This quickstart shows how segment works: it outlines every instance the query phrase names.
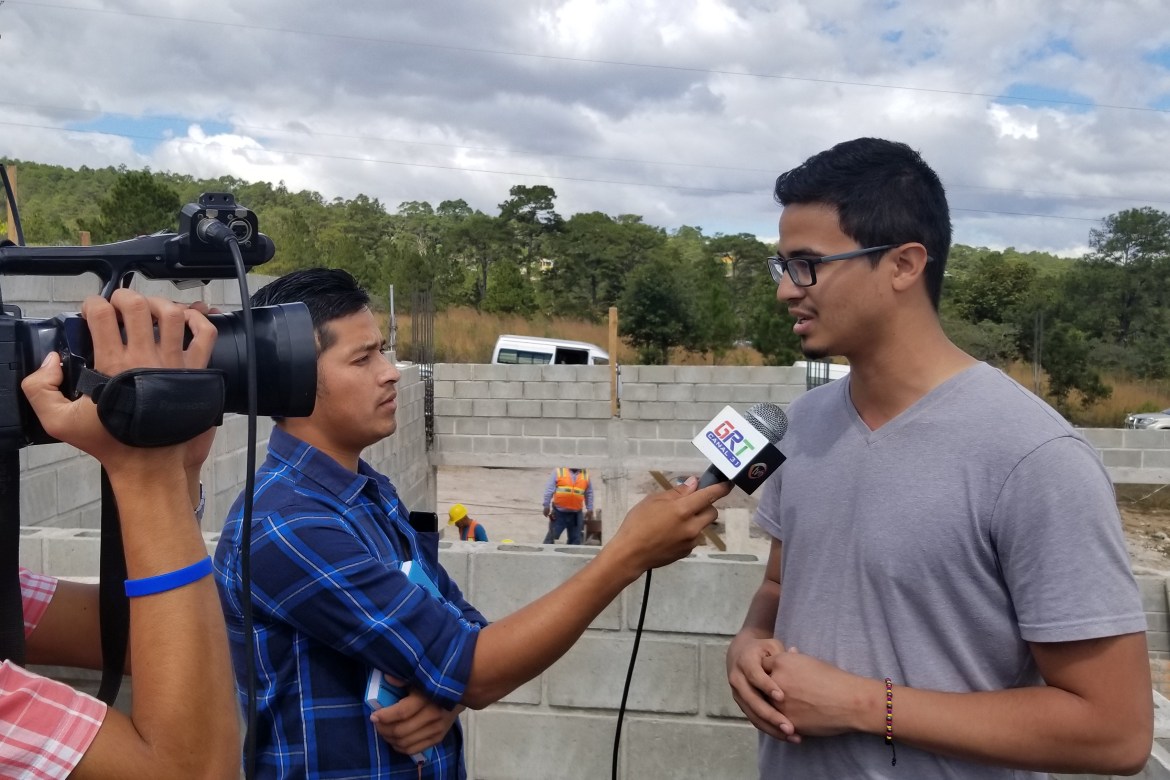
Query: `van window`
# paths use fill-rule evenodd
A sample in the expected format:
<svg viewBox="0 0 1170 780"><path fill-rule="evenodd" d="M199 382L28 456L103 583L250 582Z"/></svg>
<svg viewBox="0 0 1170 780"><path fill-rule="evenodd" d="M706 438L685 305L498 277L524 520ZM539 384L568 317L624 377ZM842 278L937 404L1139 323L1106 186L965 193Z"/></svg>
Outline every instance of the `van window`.
<svg viewBox="0 0 1170 780"><path fill-rule="evenodd" d="M496 362L500 364L549 364L553 356L549 353L537 352L512 348L500 348L497 355Z"/></svg>
<svg viewBox="0 0 1170 780"><path fill-rule="evenodd" d="M589 362L589 355L588 350L567 348L557 348L556 351L555 363L563 365L587 365Z"/></svg>

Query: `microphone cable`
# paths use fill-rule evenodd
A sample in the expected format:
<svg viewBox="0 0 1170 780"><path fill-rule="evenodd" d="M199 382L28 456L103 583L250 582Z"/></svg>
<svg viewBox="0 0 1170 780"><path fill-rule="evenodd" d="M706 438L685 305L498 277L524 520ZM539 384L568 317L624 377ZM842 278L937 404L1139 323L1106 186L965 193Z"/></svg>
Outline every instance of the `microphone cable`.
<svg viewBox="0 0 1170 780"><path fill-rule="evenodd" d="M241 525L241 545L240 562L242 599L241 608L245 647L246 707L245 717L244 776L249 780L255 777L256 752L255 722L256 718L256 641L251 593L251 523L254 497L258 399L257 376L255 361L255 335L250 297L247 286L246 271L238 239L230 228L217 220L205 218L197 229L198 236L211 243L217 243L228 248L235 264L241 299L241 315L246 346L245 379L247 394L247 440L244 489Z"/></svg>
<svg viewBox="0 0 1170 780"><path fill-rule="evenodd" d="M632 651L623 689L615 732L612 756L612 780L617 780L618 774L619 749L621 733L628 696L631 684L645 619L651 582L652 570L646 570L645 575L645 582L642 601Z"/></svg>

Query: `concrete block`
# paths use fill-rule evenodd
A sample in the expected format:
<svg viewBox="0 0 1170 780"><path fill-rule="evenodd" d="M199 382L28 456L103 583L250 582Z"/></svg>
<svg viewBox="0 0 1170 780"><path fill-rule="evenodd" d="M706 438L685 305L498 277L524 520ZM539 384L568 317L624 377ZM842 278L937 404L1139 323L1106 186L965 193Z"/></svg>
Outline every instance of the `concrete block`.
<svg viewBox="0 0 1170 780"><path fill-rule="evenodd" d="M701 684L703 705L702 714L714 717L743 719L746 723L746 718L733 699L727 678L726 665L726 655L729 642L714 641L703 643L701 650Z"/></svg>
<svg viewBox="0 0 1170 780"><path fill-rule="evenodd" d="M510 436L514 436L518 437L523 435L524 421L519 419L507 418L493 418L488 421L488 428L487 433L491 435Z"/></svg>
<svg viewBox="0 0 1170 780"><path fill-rule="evenodd" d="M513 403L522 403L524 402L512 401L494 400L478 398L471 401L473 416L482 417L503 417L508 416L508 404Z"/></svg>
<svg viewBox="0 0 1170 780"><path fill-rule="evenodd" d="M750 724L710 723L658 718L635 717L628 720L627 734L622 741L625 770L621 776L632 778L669 778L673 780L709 780L713 778L748 778L758 776L756 760L757 731Z"/></svg>
<svg viewBox="0 0 1170 780"><path fill-rule="evenodd" d="M455 432L457 435L474 436L481 436L488 435L490 431L490 422L489 418L471 417L466 418L455 418L454 423Z"/></svg>
<svg viewBox="0 0 1170 780"><path fill-rule="evenodd" d="M557 435L562 437L581 438L607 435L604 427L591 420L569 419L556 419Z"/></svg>
<svg viewBox="0 0 1170 780"><path fill-rule="evenodd" d="M681 440L690 441L702 428L705 423L701 423L694 421L664 421L658 424L657 438L664 440Z"/></svg>
<svg viewBox="0 0 1170 780"><path fill-rule="evenodd" d="M43 466L56 465L72 458L89 457L70 445L58 442L27 447L21 451L21 455L27 457L27 462L22 464L22 469L35 469Z"/></svg>
<svg viewBox="0 0 1170 780"><path fill-rule="evenodd" d="M610 402L606 401L577 401L577 416L583 419L598 420L611 418L612 410Z"/></svg>
<svg viewBox="0 0 1170 780"><path fill-rule="evenodd" d="M538 455L544 452L542 439L517 436L506 438L506 452L510 455L517 454Z"/></svg>
<svg viewBox="0 0 1170 780"><path fill-rule="evenodd" d="M1170 450L1148 450L1141 451L1141 465L1143 469L1170 469Z"/></svg>
<svg viewBox="0 0 1170 780"><path fill-rule="evenodd" d="M449 435L442 438L441 443L441 451L448 453L470 453L475 451L475 442L478 437L468 436Z"/></svg>
<svg viewBox="0 0 1170 780"><path fill-rule="evenodd" d="M620 706L625 675L614 674L614 670L628 666L634 640L628 635L586 636L573 645L571 650L545 673L549 705L553 706L616 709ZM694 715L698 710L698 645L693 641L661 641L644 638L639 647L636 670L632 679L627 710Z"/></svg>
<svg viewBox="0 0 1170 780"><path fill-rule="evenodd" d="M53 277L44 277L19 275L17 276L5 277L3 290L6 302L17 302L24 309L28 309L28 303L32 302L45 303L53 301L52 290ZM88 275L92 285L98 285L97 276ZM91 288L88 294L92 294L97 291Z"/></svg>
<svg viewBox="0 0 1170 780"><path fill-rule="evenodd" d="M1144 612L1168 612L1167 591L1167 583L1164 577L1148 575L1139 575L1135 577L1138 585Z"/></svg>
<svg viewBox="0 0 1170 780"><path fill-rule="evenodd" d="M559 399L560 383L552 382L525 382L523 385L523 398L533 400L554 400Z"/></svg>
<svg viewBox="0 0 1170 780"><path fill-rule="evenodd" d="M741 406L745 409L757 403L768 400L769 390L768 386L752 385L738 385L731 388L730 399L736 406Z"/></svg>
<svg viewBox="0 0 1170 780"><path fill-rule="evenodd" d="M541 416L548 418L573 418L577 417L577 403L572 401L541 401Z"/></svg>
<svg viewBox="0 0 1170 780"><path fill-rule="evenodd" d="M769 388L768 396L768 400L781 406L785 407L801 395L806 391L803 385L774 385Z"/></svg>
<svg viewBox="0 0 1170 780"><path fill-rule="evenodd" d="M1077 430L1096 448L1101 449L1116 449L1124 447L1124 429L1106 428L1082 428Z"/></svg>
<svg viewBox="0 0 1170 780"><path fill-rule="evenodd" d="M493 708L475 713L468 736L476 759L470 774L479 780L516 780L520 778L539 778L543 780L592 780L609 776L614 723L612 716L582 715L562 715L544 711L530 712ZM659 771L639 776L644 778L669 777Z"/></svg>
<svg viewBox="0 0 1170 780"><path fill-rule="evenodd" d="M57 471L50 469L37 474L24 473L20 475L19 521L22 525L35 526L53 523L58 514L57 497L58 499Z"/></svg>
<svg viewBox="0 0 1170 780"><path fill-rule="evenodd" d="M549 548L538 548L522 546L507 546L504 551L472 556L470 563L477 596L476 605L489 619L498 619L514 612L555 588L587 564L589 558L557 552ZM620 601L614 601L591 624L591 628L617 630L621 624Z"/></svg>
<svg viewBox="0 0 1170 780"><path fill-rule="evenodd" d="M676 382L676 367L672 366L640 366L639 368L637 381L645 383L670 384Z"/></svg>
<svg viewBox="0 0 1170 780"><path fill-rule="evenodd" d="M630 401L622 400L619 410L620 416L623 420L638 420L643 418L642 408L643 402Z"/></svg>
<svg viewBox="0 0 1170 780"><path fill-rule="evenodd" d="M1142 468L1143 452L1139 450L1109 449L1105 449L1098 451L1104 464L1108 468L1130 468L1135 469Z"/></svg>
<svg viewBox="0 0 1170 780"><path fill-rule="evenodd" d="M731 397L730 388L722 384L716 385L707 385L701 384L695 386L694 396L691 400L702 402L720 403L725 404L729 403Z"/></svg>
<svg viewBox="0 0 1170 780"><path fill-rule="evenodd" d="M678 419L678 408L687 404L679 404L663 402L644 402L639 405L639 416L644 419L667 420Z"/></svg>
<svg viewBox="0 0 1170 780"><path fill-rule="evenodd" d="M604 456L608 455L609 449L609 444L607 440L599 438L585 438L577 440L577 453L582 455L595 456Z"/></svg>
<svg viewBox="0 0 1170 780"><path fill-rule="evenodd" d="M438 557L440 564L470 602L472 599L468 596L471 587L468 543L457 542L448 546L441 542ZM457 532L453 538L458 539ZM439 524L442 525L442 517Z"/></svg>
<svg viewBox="0 0 1170 780"><path fill-rule="evenodd" d="M564 400L592 400L593 392L592 393L593 383L576 381L574 382L560 382L556 383L557 391L557 398Z"/></svg>
<svg viewBox="0 0 1170 780"><path fill-rule="evenodd" d="M85 458L65 465L58 470L57 491L57 502L58 511L65 512L79 508L87 503L100 501L100 467L97 461L91 458Z"/></svg>
<svg viewBox="0 0 1170 780"><path fill-rule="evenodd" d="M525 419L523 422L523 435L531 437L557 437L560 425L567 421L536 419Z"/></svg>
<svg viewBox="0 0 1170 780"><path fill-rule="evenodd" d="M519 704L536 705L541 703L542 699L542 676L539 676L525 683L500 700L500 702L510 704Z"/></svg>
<svg viewBox="0 0 1170 780"><path fill-rule="evenodd" d="M468 417L473 415L473 403L469 400L458 400L452 399L436 398L434 401L434 412L436 417Z"/></svg>
<svg viewBox="0 0 1170 780"><path fill-rule="evenodd" d="M675 442L669 440L661 441L651 441L643 440L636 443L638 455L643 457L674 458L676 454Z"/></svg>
<svg viewBox="0 0 1170 780"><path fill-rule="evenodd" d="M41 572L45 570L43 556L43 539L35 533L35 529L27 528L22 528L18 558L18 565L29 569L35 572Z"/></svg>
<svg viewBox="0 0 1170 780"><path fill-rule="evenodd" d="M542 416L543 410L543 404L548 402L537 400L507 400L506 404L507 416L515 418L538 418Z"/></svg>
<svg viewBox="0 0 1170 780"><path fill-rule="evenodd" d="M666 402L690 402L695 400L695 384L690 384L676 383L678 384L663 385L659 386L657 395L659 401ZM677 370L682 371L687 367L681 367Z"/></svg>
<svg viewBox="0 0 1170 780"><path fill-rule="evenodd" d="M56 576L97 576L99 572L100 544L100 532L96 530L76 530L66 536L44 540L44 572Z"/></svg>
<svg viewBox="0 0 1170 780"><path fill-rule="evenodd" d="M754 556L713 553L703 557L689 558L655 572L645 623L645 630L732 636L740 629L748 604L762 581L765 563ZM642 586L629 589L628 627L634 627L642 599ZM709 587L712 582L721 583L719 588Z"/></svg>
<svg viewBox="0 0 1170 780"><path fill-rule="evenodd" d="M448 380L435 380L433 384L433 398L455 398L455 382Z"/></svg>
<svg viewBox="0 0 1170 780"><path fill-rule="evenodd" d="M547 439L541 439L542 452L549 455L566 456L577 455L576 439L545 438Z"/></svg>
<svg viewBox="0 0 1170 780"><path fill-rule="evenodd" d="M627 382L623 382L622 389L622 397L623 403L629 401L657 401L659 385L655 384L640 383L634 384Z"/></svg>
<svg viewBox="0 0 1170 780"><path fill-rule="evenodd" d="M434 431L437 435L455 434L455 420L459 418L440 417L436 416L433 421Z"/></svg>
<svg viewBox="0 0 1170 780"><path fill-rule="evenodd" d="M471 372L471 379L479 381L487 381L492 382L503 381L511 379L517 381L509 373L510 366L498 364L469 364Z"/></svg>
<svg viewBox="0 0 1170 780"><path fill-rule="evenodd" d="M676 366L675 371L675 376L671 384L709 384L722 381L722 374L730 367L694 366Z"/></svg>
<svg viewBox="0 0 1170 780"><path fill-rule="evenodd" d="M500 454L508 452L508 439L503 437L491 436L474 437L473 446L474 453L491 454Z"/></svg>
<svg viewBox="0 0 1170 780"><path fill-rule="evenodd" d="M434 376L436 380L448 380L458 383L468 381L472 379L472 364L448 364L444 363L434 365Z"/></svg>
<svg viewBox="0 0 1170 780"><path fill-rule="evenodd" d="M487 381L472 381L470 380L456 383L454 389L454 397L458 399L479 399L488 398L490 385Z"/></svg>
<svg viewBox="0 0 1170 780"><path fill-rule="evenodd" d="M542 380L548 382L575 382L587 378L583 370L589 367L584 366L568 365L547 365L542 367L541 374Z"/></svg>
<svg viewBox="0 0 1170 780"><path fill-rule="evenodd" d="M502 365L504 372L503 376L509 381L532 382L541 382L543 365Z"/></svg>
<svg viewBox="0 0 1170 780"><path fill-rule="evenodd" d="M489 383L489 397L496 399L517 399L523 397L523 393L524 383L518 382L497 381Z"/></svg>
<svg viewBox="0 0 1170 780"><path fill-rule="evenodd" d="M1124 448L1141 449L1170 449L1170 430L1137 430L1123 429L1123 444Z"/></svg>

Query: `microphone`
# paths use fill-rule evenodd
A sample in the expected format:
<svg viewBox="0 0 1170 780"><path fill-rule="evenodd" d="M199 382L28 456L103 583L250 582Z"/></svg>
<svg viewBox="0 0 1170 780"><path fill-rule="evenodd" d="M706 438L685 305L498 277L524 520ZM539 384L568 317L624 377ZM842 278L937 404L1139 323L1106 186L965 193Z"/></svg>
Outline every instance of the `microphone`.
<svg viewBox="0 0 1170 780"><path fill-rule="evenodd" d="M775 404L764 402L753 406L741 416L728 405L694 437L693 443L712 464L701 476L698 485L699 489L721 482L730 481L747 493L752 494L786 459L776 446L786 433L789 422L784 412Z"/></svg>

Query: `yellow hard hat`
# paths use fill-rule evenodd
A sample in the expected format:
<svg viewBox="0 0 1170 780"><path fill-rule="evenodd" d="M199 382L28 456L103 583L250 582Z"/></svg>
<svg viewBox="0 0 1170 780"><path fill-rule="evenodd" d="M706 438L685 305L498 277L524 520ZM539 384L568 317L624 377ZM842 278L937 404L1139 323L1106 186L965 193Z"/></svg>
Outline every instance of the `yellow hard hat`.
<svg viewBox="0 0 1170 780"><path fill-rule="evenodd" d="M453 525L455 524L467 516L468 512L465 506L459 503L458 503L449 508L449 525Z"/></svg>

